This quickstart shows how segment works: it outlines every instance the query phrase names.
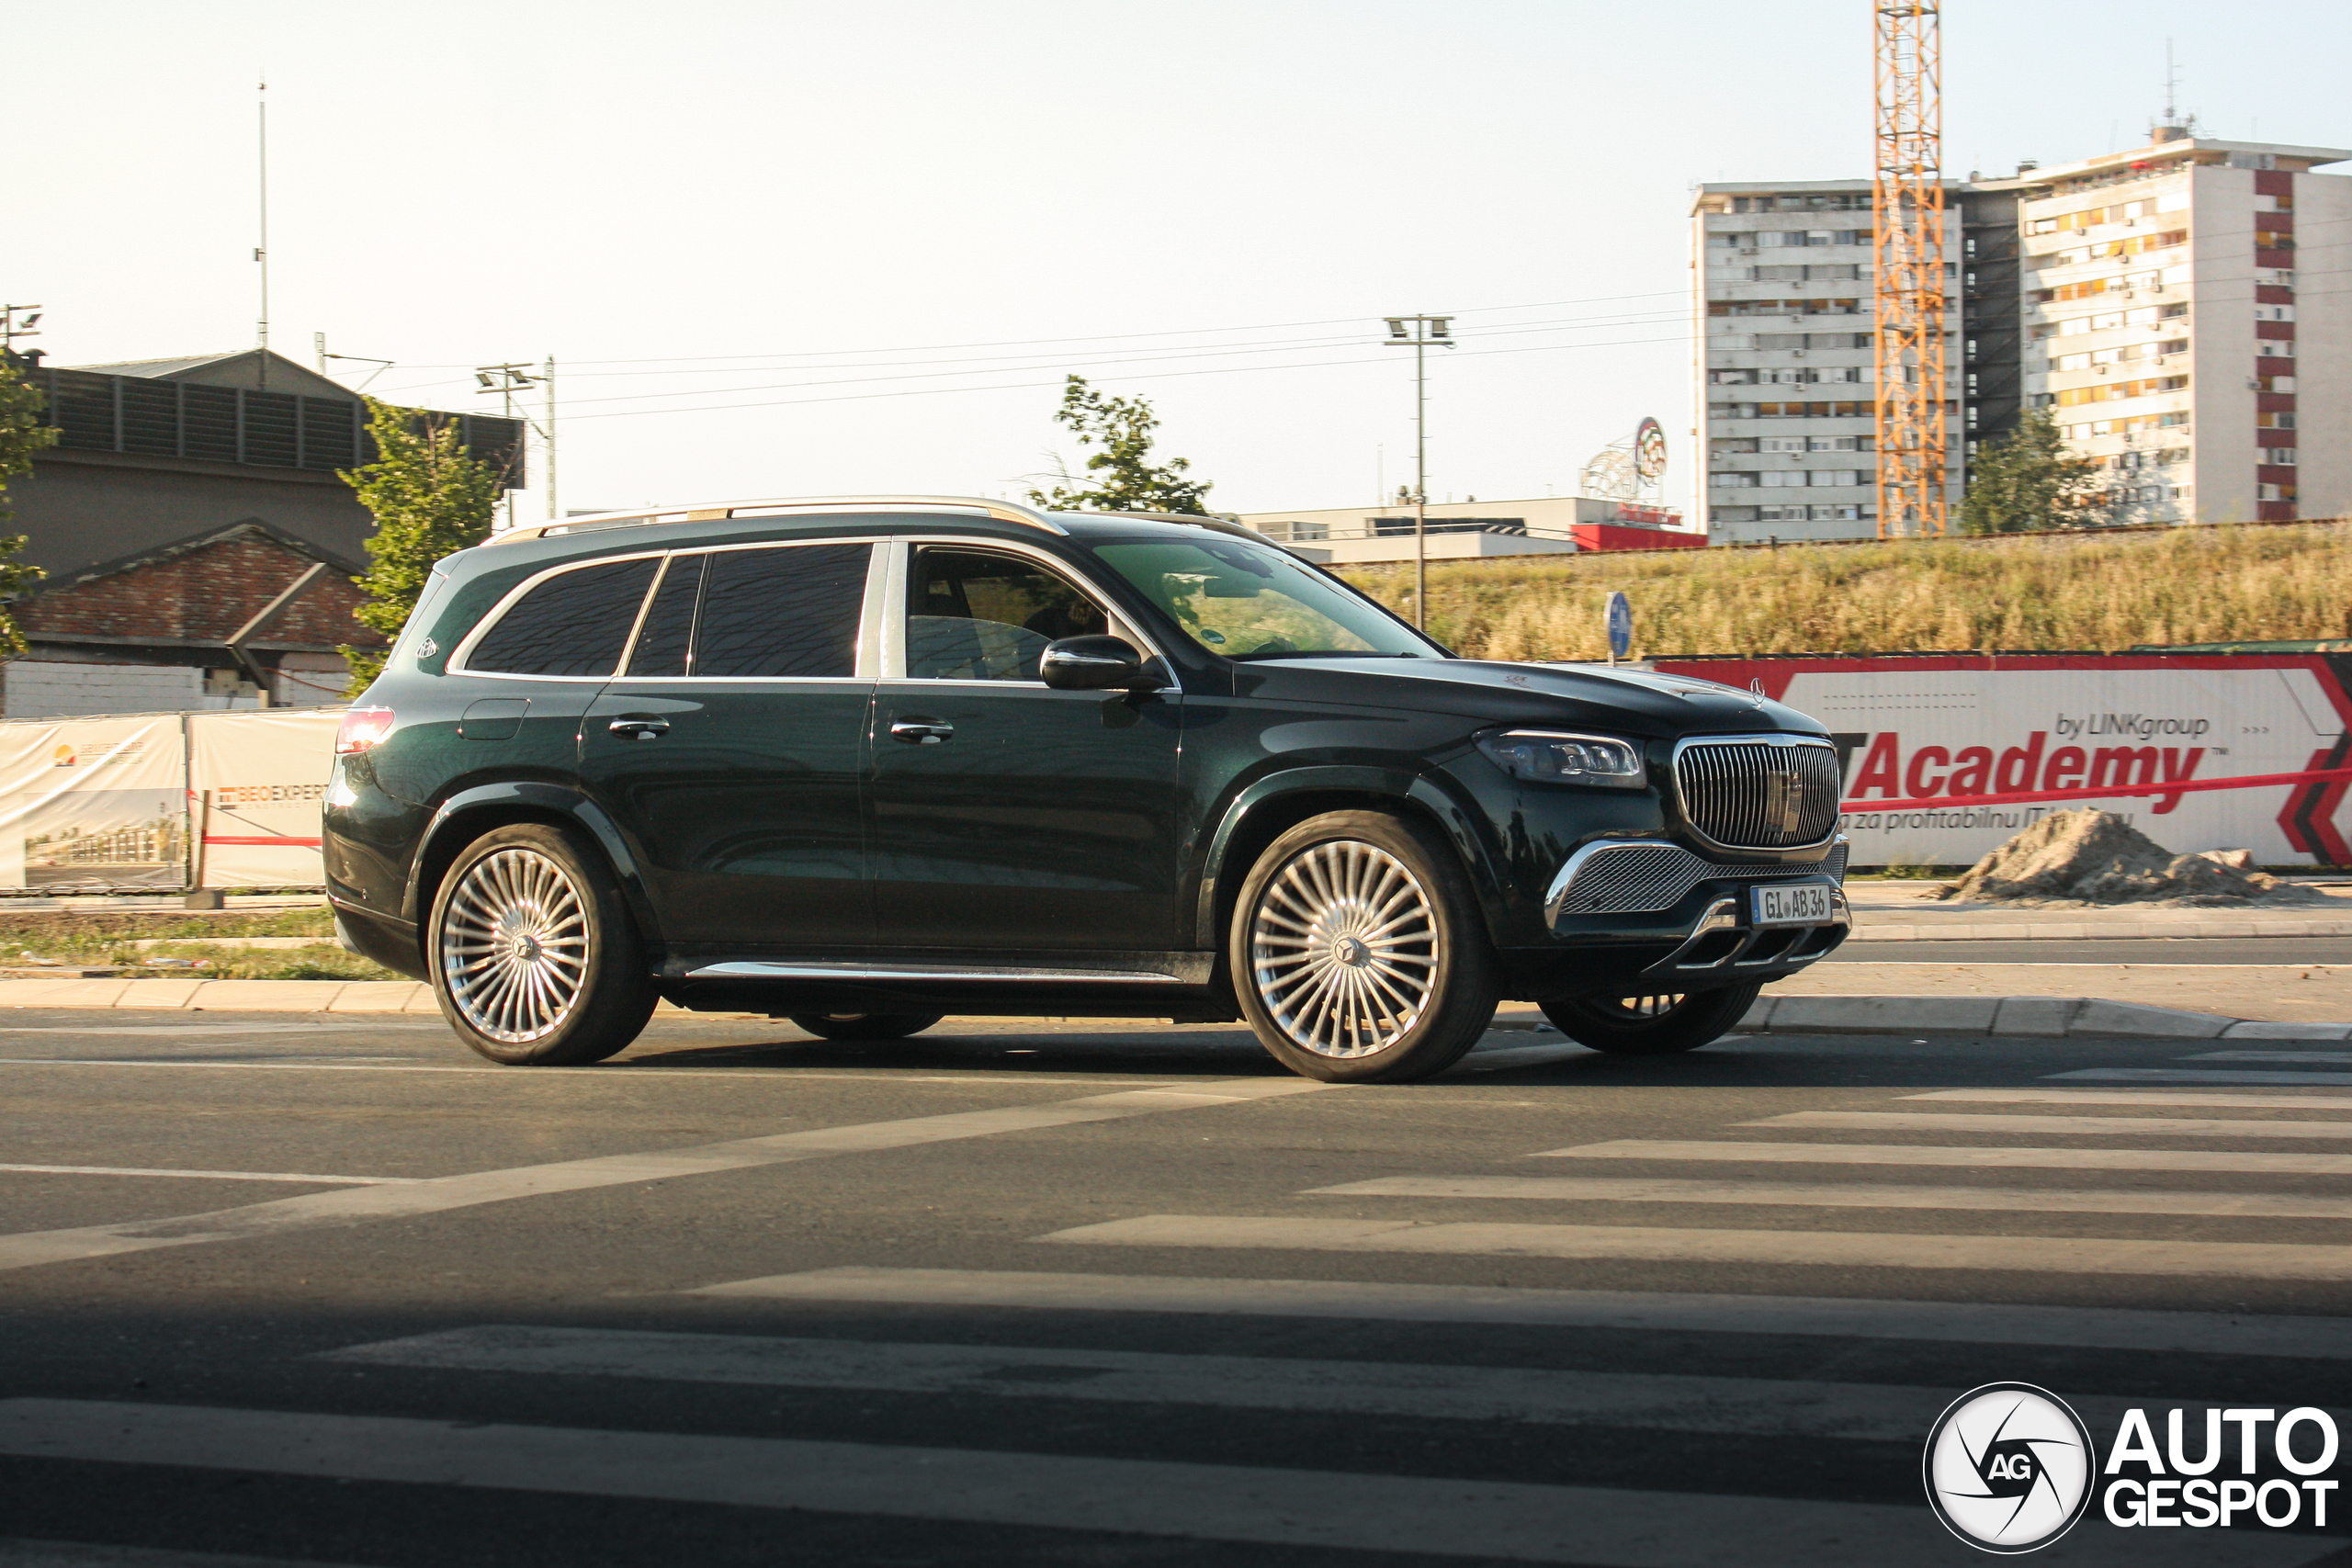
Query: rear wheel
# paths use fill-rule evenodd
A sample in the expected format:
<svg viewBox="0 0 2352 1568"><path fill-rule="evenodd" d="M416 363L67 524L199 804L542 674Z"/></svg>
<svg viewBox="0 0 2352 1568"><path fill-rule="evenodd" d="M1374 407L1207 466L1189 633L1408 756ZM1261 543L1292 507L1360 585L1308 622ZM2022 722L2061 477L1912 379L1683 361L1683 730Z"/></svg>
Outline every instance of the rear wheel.
<svg viewBox="0 0 2352 1568"><path fill-rule="evenodd" d="M1568 1037L1593 1049L1612 1054L1647 1055L1686 1052L1705 1045L1729 1032L1754 1004L1763 983L1757 982L1698 993L1590 998L1542 1003L1546 1017Z"/></svg>
<svg viewBox="0 0 2352 1568"><path fill-rule="evenodd" d="M1497 966L1469 882L1449 847L1414 823L1378 812L1343 811L1318 816L1288 830L1269 846L1242 885L1231 930L1229 964L1238 998L1255 1032L1272 1055L1297 1073L1326 1081L1400 1083L1442 1072L1470 1050L1491 1023L1498 996Z"/></svg>
<svg viewBox="0 0 2352 1568"><path fill-rule="evenodd" d="M944 1014L854 1013L799 1013L788 1015L788 1021L804 1032L821 1038L839 1041L882 1041L904 1038L922 1032L938 1023Z"/></svg>
<svg viewBox="0 0 2352 1568"><path fill-rule="evenodd" d="M433 984L445 1017L466 1044L489 1059L510 1065L580 1065L603 1060L626 1048L642 1032L657 998L616 881L598 853L559 828L523 822L496 829L469 844L453 863L436 893L429 926Z"/></svg>

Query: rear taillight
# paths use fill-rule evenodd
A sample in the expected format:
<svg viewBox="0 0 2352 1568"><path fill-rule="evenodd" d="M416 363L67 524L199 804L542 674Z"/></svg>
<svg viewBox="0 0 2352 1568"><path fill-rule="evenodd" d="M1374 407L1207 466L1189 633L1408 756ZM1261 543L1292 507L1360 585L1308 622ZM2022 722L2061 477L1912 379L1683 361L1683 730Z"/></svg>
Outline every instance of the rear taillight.
<svg viewBox="0 0 2352 1568"><path fill-rule="evenodd" d="M392 728L395 717L393 710L382 707L363 707L348 710L342 717L335 742L335 750L338 755L348 755L368 750L385 739Z"/></svg>

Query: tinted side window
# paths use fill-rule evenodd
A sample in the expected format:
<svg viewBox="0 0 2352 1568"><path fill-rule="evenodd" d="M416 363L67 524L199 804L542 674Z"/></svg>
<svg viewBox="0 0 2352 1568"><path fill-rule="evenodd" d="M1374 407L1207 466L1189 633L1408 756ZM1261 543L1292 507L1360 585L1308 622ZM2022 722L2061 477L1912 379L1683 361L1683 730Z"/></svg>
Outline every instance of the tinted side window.
<svg viewBox="0 0 2352 1568"><path fill-rule="evenodd" d="M906 672L911 678L1037 681L1039 657L1047 644L1064 637L1105 632L1109 624L1102 610L1069 582L1024 558L955 548L923 548L915 558L907 618Z"/></svg>
<svg viewBox="0 0 2352 1568"><path fill-rule="evenodd" d="M550 577L513 604L475 647L466 661L469 671L546 676L609 676L617 663L659 562L642 558L585 567Z"/></svg>
<svg viewBox="0 0 2352 1568"><path fill-rule="evenodd" d="M690 672L690 645L707 556L690 555L672 558L645 618L628 671L632 676L682 676Z"/></svg>
<svg viewBox="0 0 2352 1568"><path fill-rule="evenodd" d="M708 558L692 671L698 677L845 677L854 675L871 547L861 543L714 552Z"/></svg>

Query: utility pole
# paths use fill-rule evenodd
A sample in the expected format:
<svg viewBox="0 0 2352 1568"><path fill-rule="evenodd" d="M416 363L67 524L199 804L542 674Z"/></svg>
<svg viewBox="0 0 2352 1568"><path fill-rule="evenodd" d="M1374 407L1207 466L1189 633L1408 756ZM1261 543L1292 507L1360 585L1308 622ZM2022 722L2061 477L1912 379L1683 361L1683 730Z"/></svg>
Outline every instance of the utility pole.
<svg viewBox="0 0 2352 1568"><path fill-rule="evenodd" d="M475 367L477 395L494 392L502 396L503 417L511 423L514 419L514 393L534 384L537 378L529 373L532 367L520 362ZM507 529L514 526L514 489L506 488L504 498Z"/></svg>
<svg viewBox="0 0 2352 1568"><path fill-rule="evenodd" d="M1943 535L1947 525L1944 196L1940 174L1940 0L1873 0L1875 130L1873 206L1878 534L1882 536Z"/></svg>
<svg viewBox="0 0 2352 1568"><path fill-rule="evenodd" d="M1427 493L1426 445L1426 349L1430 346L1455 347L1450 333L1451 317L1422 314L1384 318L1389 330L1388 346L1412 346L1415 350L1416 406L1415 482L1414 486L1416 586L1413 620L1416 628L1425 627L1427 591L1426 523Z"/></svg>
<svg viewBox="0 0 2352 1568"><path fill-rule="evenodd" d="M557 483L557 407L555 377L556 364L551 355L544 362L542 379L545 397L544 429L542 433L545 457L546 514L549 522L559 518Z"/></svg>

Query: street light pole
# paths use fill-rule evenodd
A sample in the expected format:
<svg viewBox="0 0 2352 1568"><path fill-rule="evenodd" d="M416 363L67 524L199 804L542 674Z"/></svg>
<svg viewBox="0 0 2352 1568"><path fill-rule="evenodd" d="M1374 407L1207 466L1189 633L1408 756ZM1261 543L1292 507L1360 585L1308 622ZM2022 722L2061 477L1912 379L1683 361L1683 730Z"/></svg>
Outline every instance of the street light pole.
<svg viewBox="0 0 2352 1568"><path fill-rule="evenodd" d="M514 417L514 393L534 384L537 378L529 373L533 367L519 362L475 367L477 395L494 392L502 395L503 417L511 423ZM514 526L514 490L507 488L504 497L507 529Z"/></svg>
<svg viewBox="0 0 2352 1568"><path fill-rule="evenodd" d="M1450 331L1451 316L1419 315L1384 318L1390 332L1387 346L1412 346L1415 350L1416 400L1415 486L1414 490L1416 586L1413 621L1416 628L1425 628L1427 591L1426 522L1427 497L1425 356L1428 346L1455 347Z"/></svg>

